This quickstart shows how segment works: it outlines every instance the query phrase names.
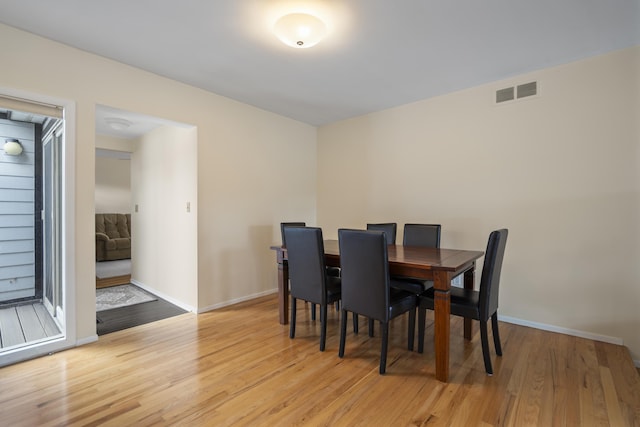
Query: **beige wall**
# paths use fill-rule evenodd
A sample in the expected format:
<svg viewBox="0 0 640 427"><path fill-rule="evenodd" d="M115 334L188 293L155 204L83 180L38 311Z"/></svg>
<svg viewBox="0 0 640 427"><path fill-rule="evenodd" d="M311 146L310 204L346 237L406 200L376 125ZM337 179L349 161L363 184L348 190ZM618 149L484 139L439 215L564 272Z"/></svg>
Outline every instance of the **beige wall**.
<svg viewBox="0 0 640 427"><path fill-rule="evenodd" d="M407 222L435 222L443 224L442 247L484 249L489 232L502 226L510 229L504 265L499 314L511 320L597 337L614 342L624 340L636 361L640 360L640 326L639 221L639 182L638 178L640 47L549 69L325 126L318 130L318 221L334 238L338 227L363 227L367 221L397 221L400 227ZM493 105L494 90L534 80L539 82L540 96L503 105Z"/></svg>
<svg viewBox="0 0 640 427"><path fill-rule="evenodd" d="M198 290L197 275L197 232L198 228L197 205L197 132L195 128L180 128L172 126L162 126L146 134L136 141L132 159L132 203L134 207L132 214L132 282L192 311L196 311Z"/></svg>
<svg viewBox="0 0 640 427"><path fill-rule="evenodd" d="M95 213L130 213L131 195L131 184L130 180L131 176L130 172L131 168L129 159L121 159L97 156L95 167Z"/></svg>
<svg viewBox="0 0 640 427"><path fill-rule="evenodd" d="M268 247L280 241L279 222L287 220L301 220L315 225L316 195L316 128L301 123L249 109L241 104L236 104L225 113L228 120L225 127L218 129L213 140L201 136L199 126L198 169L198 211L199 307L203 310L217 307L223 302L239 301L273 291L277 288L277 273L274 253ZM203 209L203 199L209 201Z"/></svg>
<svg viewBox="0 0 640 427"><path fill-rule="evenodd" d="M96 149L100 149L116 151L127 152L131 153L134 149L133 144L133 140L126 138L115 137L110 135L95 134L95 145Z"/></svg>
<svg viewBox="0 0 640 427"><path fill-rule="evenodd" d="M131 213L131 163L129 159L119 159L111 157L106 157L96 154L95 165L95 213ZM130 153L133 149L131 140L98 134L95 138L96 149L126 152Z"/></svg>
<svg viewBox="0 0 640 427"><path fill-rule="evenodd" d="M204 309L272 291L275 287L274 254L267 247L279 239L277 225L284 216L299 217L311 222L315 220L316 164L316 131L314 127L112 61L77 50L0 24L0 54L7 65L3 67L1 86L75 101L76 150L75 155L75 203L76 247L73 256L76 262L76 336L80 343L95 336L94 196L95 166L95 105L99 104L192 125L197 128L197 215L199 219L197 248L198 308Z"/></svg>

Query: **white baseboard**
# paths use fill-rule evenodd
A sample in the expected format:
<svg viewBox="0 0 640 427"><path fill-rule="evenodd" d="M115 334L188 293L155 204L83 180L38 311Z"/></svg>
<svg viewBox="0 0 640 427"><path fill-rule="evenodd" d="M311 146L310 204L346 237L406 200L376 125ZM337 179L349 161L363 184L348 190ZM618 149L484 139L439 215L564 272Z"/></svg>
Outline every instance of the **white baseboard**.
<svg viewBox="0 0 640 427"><path fill-rule="evenodd" d="M555 332L587 339L619 345L624 345L623 339L618 337L614 337L566 328L535 322L520 319L507 316L498 315L499 320L505 322L547 331Z"/></svg>
<svg viewBox="0 0 640 427"><path fill-rule="evenodd" d="M197 312L196 308L182 302L161 292L160 292L155 289L144 284L137 280L131 279L131 283L159 297L185 310L193 313Z"/></svg>
<svg viewBox="0 0 640 427"><path fill-rule="evenodd" d="M197 309L160 292L153 288L148 286L137 280L131 278L131 283L185 310L197 314L213 310L253 299L272 294L277 293L277 288L226 301L209 306Z"/></svg>
<svg viewBox="0 0 640 427"><path fill-rule="evenodd" d="M572 329L559 327L551 325L519 319L507 316L498 315L499 320L505 322L547 331L554 332L577 337L618 345L624 345L624 342L622 338L603 335ZM632 360L636 368L640 368L640 360Z"/></svg>
<svg viewBox="0 0 640 427"><path fill-rule="evenodd" d="M197 313L201 313L225 307L231 305L261 297L272 294L276 293L278 289L271 289L273 290L264 291L259 293L253 294L239 298L234 299L223 302L199 309Z"/></svg>

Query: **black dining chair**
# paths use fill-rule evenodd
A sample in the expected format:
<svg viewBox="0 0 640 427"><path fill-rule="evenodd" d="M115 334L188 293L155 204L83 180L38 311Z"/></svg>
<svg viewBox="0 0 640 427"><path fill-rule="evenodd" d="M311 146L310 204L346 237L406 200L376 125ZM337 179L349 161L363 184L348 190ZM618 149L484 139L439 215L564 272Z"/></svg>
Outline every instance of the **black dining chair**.
<svg viewBox="0 0 640 427"><path fill-rule="evenodd" d="M404 313L409 312L410 318L408 336L408 349L413 350L415 316L417 300L415 295L409 292L402 291L391 288L386 237L383 231L375 230L370 231L341 229L338 232L342 281L341 324L339 358L344 357L346 338L347 312L365 316L370 319L379 321L381 328L381 351L379 371L383 375L386 371L389 324L390 320Z"/></svg>
<svg viewBox="0 0 640 427"><path fill-rule="evenodd" d="M432 248L440 248L441 224L405 224L403 234L403 246L414 246ZM416 295L420 294L433 285L433 281L415 278L405 277L394 277L394 282L393 286L399 289L415 293Z"/></svg>
<svg viewBox="0 0 640 427"><path fill-rule="evenodd" d="M282 246L287 247L286 243L285 228L292 227L305 227L307 223L303 222L281 222L280 225L281 230ZM327 267L327 271L329 275L339 277L340 275L340 269L337 267ZM311 303L311 316L312 320L316 320L316 307L315 303Z"/></svg>
<svg viewBox="0 0 640 427"><path fill-rule="evenodd" d="M281 222L280 225L281 232L282 246L287 247L286 242L285 229L289 227L305 227L307 223L303 222ZM316 307L313 302L311 305L311 316L312 320L316 320Z"/></svg>
<svg viewBox="0 0 640 427"><path fill-rule="evenodd" d="M282 246L287 247L286 243L285 228L290 227L305 227L307 223L303 222L281 222L280 225L281 230Z"/></svg>
<svg viewBox="0 0 640 427"><path fill-rule="evenodd" d="M403 236L403 246L414 246L436 248L440 248L441 224L420 224L410 223L404 225Z"/></svg>
<svg viewBox="0 0 640 427"><path fill-rule="evenodd" d="M388 245L395 245L396 239L397 223L367 223L367 230L379 230L384 231L386 236Z"/></svg>
<svg viewBox="0 0 640 427"><path fill-rule="evenodd" d="M502 350L499 335L497 314L500 276L508 233L508 229L501 229L492 232L489 237L483 267L479 291L472 290L456 287L451 287L450 296L451 314L466 318L474 319L479 321L482 348L486 373L489 375L493 374L491 359L489 353L487 322L491 317L493 337L496 354L502 357ZM424 348L424 337L426 313L426 309L434 310L434 289L430 288L419 296L418 343L418 352L422 353Z"/></svg>
<svg viewBox="0 0 640 427"><path fill-rule="evenodd" d="M295 337L296 317L296 301L300 299L320 306L320 318L321 328L320 351L324 351L326 339L327 305L340 300L341 296L341 281L339 277L328 275L324 260L324 246L321 228L303 227L285 227L284 232L287 244L291 302L290 339Z"/></svg>
<svg viewBox="0 0 640 427"><path fill-rule="evenodd" d="M379 230L384 232L387 240L387 245L395 245L396 240L397 228L397 223L367 223L367 230ZM371 318L368 321L369 336L373 338L374 332L374 322ZM357 317L357 313L353 315Z"/></svg>
<svg viewBox="0 0 640 427"><path fill-rule="evenodd" d="M403 246L413 246L431 248L440 248L441 224L427 224L409 223L404 225L403 236ZM423 279L407 277L394 277L393 286L398 289L411 292L417 295L422 293L433 286L433 281Z"/></svg>

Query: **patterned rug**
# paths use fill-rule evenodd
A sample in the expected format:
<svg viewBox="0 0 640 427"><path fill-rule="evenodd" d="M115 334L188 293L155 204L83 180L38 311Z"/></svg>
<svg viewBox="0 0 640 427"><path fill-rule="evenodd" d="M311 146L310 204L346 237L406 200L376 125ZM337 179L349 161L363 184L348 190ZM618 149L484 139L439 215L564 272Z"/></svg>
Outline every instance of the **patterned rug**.
<svg viewBox="0 0 640 427"><path fill-rule="evenodd" d="M98 289L96 289L96 312L143 303L157 300L156 297L131 284L124 285L121 285Z"/></svg>

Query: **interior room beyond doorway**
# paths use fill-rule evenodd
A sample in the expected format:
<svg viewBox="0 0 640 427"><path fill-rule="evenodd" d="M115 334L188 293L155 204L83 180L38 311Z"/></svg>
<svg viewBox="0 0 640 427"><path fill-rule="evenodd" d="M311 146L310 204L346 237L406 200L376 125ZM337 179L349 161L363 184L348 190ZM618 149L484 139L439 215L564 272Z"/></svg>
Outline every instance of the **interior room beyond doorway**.
<svg viewBox="0 0 640 427"><path fill-rule="evenodd" d="M194 311L197 306L197 189L196 128L191 126L104 106L96 106L96 160L95 179L96 247L96 287L102 287L130 283L188 311ZM99 239L111 240L104 245ZM113 233L111 237L98 235Z"/></svg>

